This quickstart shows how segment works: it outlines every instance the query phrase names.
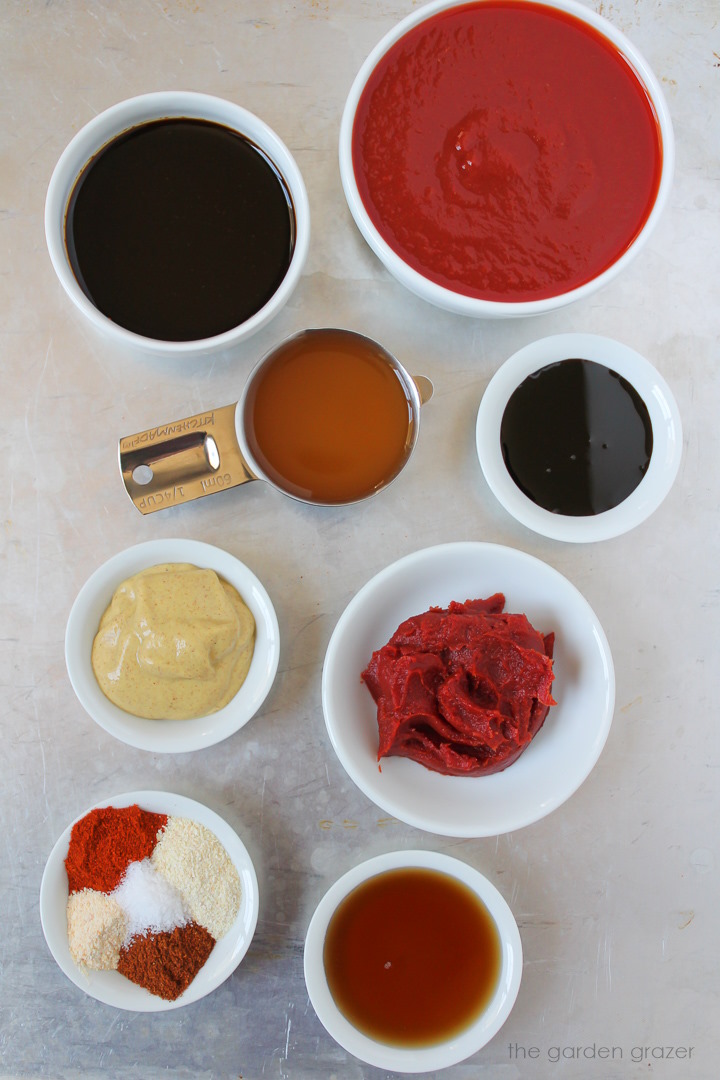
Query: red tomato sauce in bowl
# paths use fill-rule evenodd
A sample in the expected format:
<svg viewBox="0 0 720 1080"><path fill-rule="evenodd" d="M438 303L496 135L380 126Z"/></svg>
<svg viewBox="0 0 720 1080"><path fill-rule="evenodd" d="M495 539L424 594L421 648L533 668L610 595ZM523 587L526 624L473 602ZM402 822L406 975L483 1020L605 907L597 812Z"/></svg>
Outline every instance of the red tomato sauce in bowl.
<svg viewBox="0 0 720 1080"><path fill-rule="evenodd" d="M652 211L659 189L663 163L663 145L657 114L646 86L622 52L598 30L567 11L522 0L483 0L442 9L407 30L379 59L360 96L352 129L352 165L360 198L376 231L407 265L438 285L469 297L514 303L541 300L576 289L610 268L637 238Z"/></svg>

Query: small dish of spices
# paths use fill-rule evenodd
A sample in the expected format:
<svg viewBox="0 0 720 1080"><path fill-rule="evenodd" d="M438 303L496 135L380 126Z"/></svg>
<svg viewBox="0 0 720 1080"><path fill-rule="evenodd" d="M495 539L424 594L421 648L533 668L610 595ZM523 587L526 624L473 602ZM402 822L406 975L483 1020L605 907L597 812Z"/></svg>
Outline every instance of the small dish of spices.
<svg viewBox="0 0 720 1080"><path fill-rule="evenodd" d="M500 892L473 866L445 854L420 850L388 852L352 868L333 884L317 906L307 931L304 954L304 972L310 1000L325 1029L344 1049L368 1064L397 1073L428 1073L451 1066L475 1054L499 1031L513 1008L522 976L522 945L515 918Z"/></svg>
<svg viewBox="0 0 720 1080"><path fill-rule="evenodd" d="M105 730L127 744L156 753L181 753L211 746L235 733L254 716L271 690L279 661L279 628L273 604L263 585L248 567L226 551L205 543L182 538L144 542L114 555L91 575L73 603L66 629L66 664L71 683L84 710Z"/></svg>
<svg viewBox="0 0 720 1080"><path fill-rule="evenodd" d="M659 507L673 485L682 455L682 427L679 411L670 388L652 364L635 350L613 339L586 333L568 333L537 340L519 350L501 365L486 388L479 407L476 429L477 453L487 484L505 509L523 525L551 539L578 543L599 541L620 535L642 523Z"/></svg>
<svg viewBox="0 0 720 1080"><path fill-rule="evenodd" d="M103 1003L130 1010L146 1012L172 1009L194 1002L210 993L231 975L249 948L257 921L259 905L257 878L250 855L235 831L207 806L179 795L156 791L139 791L116 796L89 809L62 833L48 858L40 890L41 923L49 949L63 972L82 990Z"/></svg>

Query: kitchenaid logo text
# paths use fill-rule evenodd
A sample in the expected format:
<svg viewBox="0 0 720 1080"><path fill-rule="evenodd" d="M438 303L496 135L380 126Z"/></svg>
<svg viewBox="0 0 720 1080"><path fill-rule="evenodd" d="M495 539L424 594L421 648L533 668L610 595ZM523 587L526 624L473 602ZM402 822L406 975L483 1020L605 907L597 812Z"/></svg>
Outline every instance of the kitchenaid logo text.
<svg viewBox="0 0 720 1080"><path fill-rule="evenodd" d="M145 444L202 429L215 424L215 414L212 412L188 418L127 437L120 439L120 448L123 453Z"/></svg>

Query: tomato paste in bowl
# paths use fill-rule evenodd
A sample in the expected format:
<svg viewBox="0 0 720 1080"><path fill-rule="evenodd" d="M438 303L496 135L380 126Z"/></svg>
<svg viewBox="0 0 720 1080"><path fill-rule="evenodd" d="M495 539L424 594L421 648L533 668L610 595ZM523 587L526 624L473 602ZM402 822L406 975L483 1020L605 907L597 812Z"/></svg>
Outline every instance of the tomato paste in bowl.
<svg viewBox="0 0 720 1080"><path fill-rule="evenodd" d="M385 646L374 652L362 676L376 704L379 735L378 761L387 756L407 757L433 771L454 776L483 776L504 770L521 755L542 726L554 701L551 691L554 633L540 634L524 615L504 612L505 596L498 592L489 598L459 603L452 600L446 609L435 607L404 620Z"/></svg>
<svg viewBox="0 0 720 1080"><path fill-rule="evenodd" d="M348 203L362 234L389 270L408 288L437 305L463 314L491 316L537 314L586 295L617 274L645 243L666 201L672 178L674 151L670 119L659 85L637 49L605 20L573 1L436 0L400 23L376 47L359 72L346 103L340 135L340 171Z"/></svg>

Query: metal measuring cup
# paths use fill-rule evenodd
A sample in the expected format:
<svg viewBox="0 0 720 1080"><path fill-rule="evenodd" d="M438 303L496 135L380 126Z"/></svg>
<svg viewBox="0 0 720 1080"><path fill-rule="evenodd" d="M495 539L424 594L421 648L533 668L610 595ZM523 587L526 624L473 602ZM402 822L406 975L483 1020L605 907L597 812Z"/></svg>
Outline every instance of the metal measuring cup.
<svg viewBox="0 0 720 1080"><path fill-rule="evenodd" d="M269 351L253 368L238 402L190 416L121 438L119 442L119 462L123 483L133 503L141 513L147 514L184 503L256 480L263 480L286 495L313 505L334 505L362 500L382 490L395 479L411 455L418 437L420 408L433 394L433 384L424 376L411 376L394 356L370 338L348 330L314 329L300 332ZM408 404L408 426L403 453L392 472L378 477L372 489L359 498L324 500L300 495L267 474L248 445L246 430L249 395L265 370L285 349L298 343L309 344L331 334L345 339L355 347L365 347L392 369L402 385Z"/></svg>

